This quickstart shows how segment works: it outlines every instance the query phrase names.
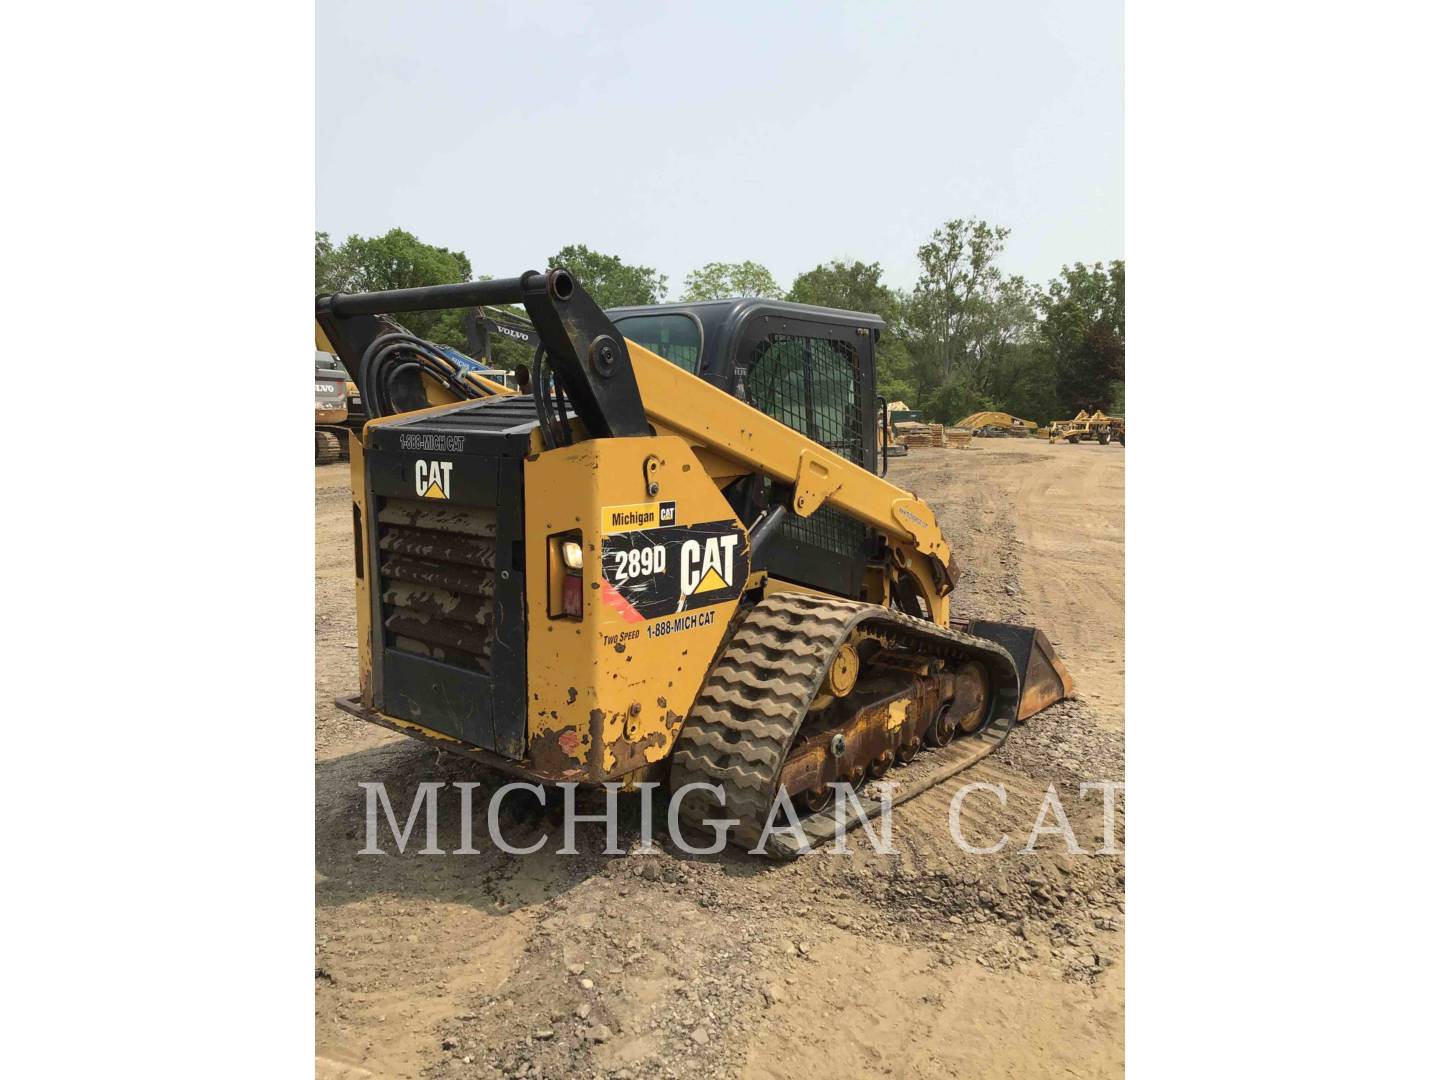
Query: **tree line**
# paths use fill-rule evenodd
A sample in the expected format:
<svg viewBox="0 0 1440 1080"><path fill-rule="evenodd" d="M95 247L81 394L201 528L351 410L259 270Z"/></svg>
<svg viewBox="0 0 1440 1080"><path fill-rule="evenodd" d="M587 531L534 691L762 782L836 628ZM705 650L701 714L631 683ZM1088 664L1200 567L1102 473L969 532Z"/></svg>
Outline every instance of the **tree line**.
<svg viewBox="0 0 1440 1080"><path fill-rule="evenodd" d="M877 352L877 390L889 400L907 402L928 420L950 423L979 410L998 410L1043 423L1083 410L1122 414L1124 407L1125 262L1067 264L1044 286L1004 273L998 264L1011 230L972 217L944 222L916 252L922 275L912 290L885 285L879 263L833 260L798 275L786 290L763 265L753 262L705 264L685 276L680 301L759 296L872 313L887 321ZM423 243L407 231L396 229L376 238L353 235L338 245L325 233L315 233L316 292L365 291L453 283L477 278L465 253ZM669 280L657 271L581 245L566 245L547 264L569 268L603 308L665 302ZM465 342L460 312L430 312L406 316L407 327L426 338L464 348ZM505 367L527 360L511 342L497 342L494 360Z"/></svg>

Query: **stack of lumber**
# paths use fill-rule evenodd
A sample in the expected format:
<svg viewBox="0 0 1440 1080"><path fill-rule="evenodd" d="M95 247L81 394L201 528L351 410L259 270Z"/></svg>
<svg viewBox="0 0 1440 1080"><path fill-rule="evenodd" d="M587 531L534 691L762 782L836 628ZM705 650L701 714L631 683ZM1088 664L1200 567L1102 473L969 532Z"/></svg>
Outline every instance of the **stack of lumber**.
<svg viewBox="0 0 1440 1080"><path fill-rule="evenodd" d="M943 424L904 423L896 426L897 433L906 446L910 448L945 446Z"/></svg>

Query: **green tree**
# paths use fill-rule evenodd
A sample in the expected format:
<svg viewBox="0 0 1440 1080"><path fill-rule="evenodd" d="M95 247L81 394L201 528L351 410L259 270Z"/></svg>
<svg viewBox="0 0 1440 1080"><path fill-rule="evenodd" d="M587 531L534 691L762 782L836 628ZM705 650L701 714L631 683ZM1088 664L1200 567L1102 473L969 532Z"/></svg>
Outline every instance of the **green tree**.
<svg viewBox="0 0 1440 1080"><path fill-rule="evenodd" d="M904 295L882 284L880 264L833 260L797 276L786 298L793 302L850 310L877 315L886 322L876 352L876 391L888 400L910 403L917 397L907 339L905 300Z"/></svg>
<svg viewBox="0 0 1440 1080"><path fill-rule="evenodd" d="M602 309L630 305L658 304L664 299L667 288L667 278L651 267L627 265L618 257L597 252L583 245L567 245L550 258L549 266L562 267L573 273Z"/></svg>
<svg viewBox="0 0 1440 1080"><path fill-rule="evenodd" d="M1125 385L1123 379L1112 384L1111 407L1115 415L1123 416L1125 412Z"/></svg>
<svg viewBox="0 0 1440 1080"><path fill-rule="evenodd" d="M951 423L974 411L1003 410L1030 419L1044 413L1053 401L1053 381L1035 347L1041 307L1041 291L1018 275L1005 276L997 265L1010 231L975 218L948 220L917 252L923 273L908 303L913 376L920 390L918 406L929 420Z"/></svg>
<svg viewBox="0 0 1440 1080"><path fill-rule="evenodd" d="M838 308L877 315L889 323L896 321L900 302L898 296L881 282L882 271L879 263L867 264L857 261L847 263L833 260L797 276L786 298L793 302Z"/></svg>
<svg viewBox="0 0 1440 1080"><path fill-rule="evenodd" d="M1060 405L1069 416L1079 409L1113 411L1123 408L1125 343L1125 262L1115 260L1109 264L1076 264L1062 268L1060 277L1051 282L1042 301L1043 319L1039 333L1055 373L1055 386Z"/></svg>
<svg viewBox="0 0 1440 1080"><path fill-rule="evenodd" d="M325 294L341 291L340 283L344 276L337 263L335 247L327 232L315 231L315 285L317 294Z"/></svg>
<svg viewBox="0 0 1440 1080"><path fill-rule="evenodd" d="M337 247L326 233L316 232L316 288L319 293L371 291L449 284L472 280L471 263L464 253L424 243L410 233L397 228L381 236L368 238L353 234ZM416 335L439 342L464 348L465 340L460 311L407 313L403 324Z"/></svg>
<svg viewBox="0 0 1440 1080"><path fill-rule="evenodd" d="M969 369L970 378L992 404L987 406L1044 424L1054 408L1054 373L1043 352L1037 348L1041 290L1016 274L1004 279L976 308L973 329L973 357Z"/></svg>
<svg viewBox="0 0 1440 1080"><path fill-rule="evenodd" d="M957 367L978 361L978 343L985 309L1004 280L996 263L1010 230L973 218L949 220L916 252L923 271L914 296L916 323L928 339L932 373L941 384L949 380ZM966 381L975 382L975 372L969 372Z"/></svg>
<svg viewBox="0 0 1440 1080"><path fill-rule="evenodd" d="M784 293L767 268L751 261L738 263L726 263L712 262L688 274L685 280L685 291L681 298L683 302L748 296L780 298Z"/></svg>

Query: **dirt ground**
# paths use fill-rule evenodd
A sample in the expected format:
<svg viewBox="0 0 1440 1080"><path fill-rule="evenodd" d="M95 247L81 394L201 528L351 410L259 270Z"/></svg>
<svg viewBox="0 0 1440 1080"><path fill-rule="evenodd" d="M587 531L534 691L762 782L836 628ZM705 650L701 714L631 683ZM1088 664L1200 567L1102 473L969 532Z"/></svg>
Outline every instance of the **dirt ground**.
<svg viewBox="0 0 1440 1080"><path fill-rule="evenodd" d="M747 856L604 855L604 826L580 827L579 856L557 856L558 838L529 858L508 857L477 840L477 855L359 854L365 842L362 781L384 781L402 818L420 781L480 781L475 806L498 781L472 766L341 714L331 701L357 682L348 466L316 468L316 1074L323 1077L537 1077L1046 1076L1113 1077L1123 1074L1124 855L1102 853L1101 793L1080 796L1079 783L1124 780L1124 447L993 439L974 441L965 451L919 450L892 463L891 479L932 503L964 569L956 601L959 611L1044 627L1075 679L1078 696L1022 725L993 757L895 810L895 854L877 855L861 833L848 856L821 853L780 866ZM1085 853L1071 854L1059 835L1041 835L1031 853L1022 851L1051 784ZM983 791L965 799L959 824L972 846L1008 842L997 856L968 855L950 838L950 799L966 782L1003 784L1005 806ZM459 848L459 797L446 788L440 800L440 846ZM527 844L556 828L543 817L508 822L510 843ZM1123 792L1117 813L1117 847L1124 847ZM620 843L639 835L630 809Z"/></svg>

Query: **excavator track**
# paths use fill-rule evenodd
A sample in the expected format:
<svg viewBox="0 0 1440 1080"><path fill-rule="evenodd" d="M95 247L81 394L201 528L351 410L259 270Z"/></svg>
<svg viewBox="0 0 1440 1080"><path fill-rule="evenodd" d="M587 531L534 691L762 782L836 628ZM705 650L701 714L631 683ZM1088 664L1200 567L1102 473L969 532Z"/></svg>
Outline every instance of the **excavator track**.
<svg viewBox="0 0 1440 1080"><path fill-rule="evenodd" d="M337 435L329 431L317 430L315 434L316 449L315 456L315 462L317 466L330 464L340 461L344 456L342 445Z"/></svg>
<svg viewBox="0 0 1440 1080"><path fill-rule="evenodd" d="M764 832L793 745L840 649L861 633L895 652L953 667L977 660L989 674L988 710L977 730L959 737L941 752L946 762L892 800L892 805L905 801L979 760L1002 744L1017 720L1021 683L1010 654L995 642L935 625L896 611L863 603L798 593L768 596L745 612L698 696L678 740L671 765L671 791L693 782L720 786L723 801L703 789L690 791L682 804L682 818L698 827L708 819L739 819L729 839L753 849ZM880 810L879 800L860 798L860 810L847 803L843 814L822 811L800 821L809 845L822 843ZM781 812L765 844L765 853L778 859L799 855L805 848Z"/></svg>

